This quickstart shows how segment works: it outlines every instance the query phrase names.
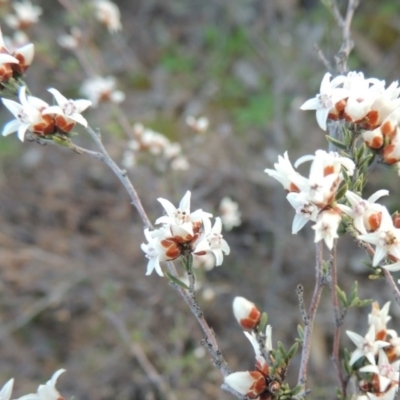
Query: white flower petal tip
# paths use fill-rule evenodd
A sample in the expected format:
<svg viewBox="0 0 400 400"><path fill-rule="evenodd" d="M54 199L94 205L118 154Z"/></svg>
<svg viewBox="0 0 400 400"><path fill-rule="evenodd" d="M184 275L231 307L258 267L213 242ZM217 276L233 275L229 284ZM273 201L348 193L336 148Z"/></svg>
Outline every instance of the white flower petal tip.
<svg viewBox="0 0 400 400"><path fill-rule="evenodd" d="M10 379L2 388L0 391L0 400L10 400L13 388L14 380L15 379Z"/></svg>
<svg viewBox="0 0 400 400"><path fill-rule="evenodd" d="M243 297L238 296L234 298L233 305L233 312L236 319L241 327L245 329L253 329L258 326L261 318L261 314L255 305L255 304Z"/></svg>

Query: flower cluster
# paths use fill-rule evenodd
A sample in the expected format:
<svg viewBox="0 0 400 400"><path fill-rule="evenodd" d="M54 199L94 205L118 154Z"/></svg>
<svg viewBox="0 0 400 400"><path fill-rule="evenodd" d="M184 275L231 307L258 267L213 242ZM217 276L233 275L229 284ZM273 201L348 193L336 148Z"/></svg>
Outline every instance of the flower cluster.
<svg viewBox="0 0 400 400"><path fill-rule="evenodd" d="M76 123L78 123L86 127L87 123L86 119L82 117L81 112L91 105L91 101L82 99L78 100L73 100L65 98L57 89L49 89L49 91L57 102L57 106L51 106L39 98L32 96L26 94L26 86L22 86L19 91L19 97L20 103L7 99L2 99L3 103L16 118L8 123L3 128L2 136L6 136L12 133L17 132L19 139L23 142L27 131L44 138L49 137L55 134L66 134L72 130Z"/></svg>
<svg viewBox="0 0 400 400"><path fill-rule="evenodd" d="M34 5L28 0L22 1L14 1L12 4L15 14L10 14L5 16L5 21L11 28L22 31L39 22L39 18L42 13L42 9L38 6Z"/></svg>
<svg viewBox="0 0 400 400"><path fill-rule="evenodd" d="M119 104L125 100L125 94L121 91L116 89L116 80L114 76L103 77L99 76L95 76L86 80L83 82L80 90L83 95L92 101L92 105L95 107L102 102L110 102L115 104Z"/></svg>
<svg viewBox="0 0 400 400"><path fill-rule="evenodd" d="M3 89L10 80L12 78L19 78L28 68L31 64L33 60L34 54L34 45L30 43L18 48L17 48L12 51L8 50L4 42L3 36L0 29L0 88Z"/></svg>
<svg viewBox="0 0 400 400"><path fill-rule="evenodd" d="M261 400L271 400L277 398L284 392L290 398L290 394L294 394L287 385L282 383L286 377L289 361L293 356L297 349L297 343L286 353L282 347L278 350L274 350L272 346L272 329L270 325L266 326L265 331L261 332L259 328L261 317L261 313L254 304L243 297L235 297L233 304L233 312L240 326L245 329L252 329L251 333L245 331L244 334L250 342L254 350L255 356L255 370L235 372L226 376L224 382L233 389L247 398Z"/></svg>
<svg viewBox="0 0 400 400"><path fill-rule="evenodd" d="M307 161L312 161L308 178L304 177L294 169L290 161L286 152L283 157L279 155L278 162L274 164L275 169L266 169L265 172L280 182L288 192L287 199L296 211L292 226L292 233L295 234L309 221L315 222L312 228L315 230L315 243L323 239L328 247L332 250L334 239L338 237L337 231L341 220L342 211L337 207L336 200L336 196L341 183L344 179L342 168L346 169L346 173L349 177L353 174L355 166L353 161L334 152L326 152L322 150L317 150L315 155L304 156L297 160L295 164L296 169L301 164Z"/></svg>
<svg viewBox="0 0 400 400"><path fill-rule="evenodd" d="M372 311L368 316L369 326L368 331L364 337L354 332L350 331L345 332L357 347L353 352L349 361L350 366L356 374L359 382L359 387L362 394L356 399L360 400L373 400L378 399L393 400L398 389L400 360L400 339L395 331L387 328L387 324L392 317L388 315L390 303L389 301L381 310L378 303L374 302L372 306Z"/></svg>
<svg viewBox="0 0 400 400"><path fill-rule="evenodd" d="M136 123L133 128L134 139L130 140L124 154L122 163L126 169L134 166L136 162L136 154L139 152L147 151L155 156L161 156L160 162L166 161L173 170L186 170L190 167L186 157L182 154L182 150L180 144L176 142L172 142L164 135L149 128L144 127L142 124Z"/></svg>
<svg viewBox="0 0 400 400"><path fill-rule="evenodd" d="M28 394L21 397L16 400L62 400L64 399L55 387L58 377L66 370L60 369L54 373L50 380L44 385L39 385L37 393ZM6 383L0 391L0 400L10 400L12 392L14 380L13 378Z"/></svg>
<svg viewBox="0 0 400 400"><path fill-rule="evenodd" d="M385 206L375 203L380 197L388 195L388 190L379 190L366 200L351 191L346 191L346 198L351 206L341 205L337 205L340 209L352 218L353 224L358 233L357 238L359 240L375 246L374 256L371 264L376 268L386 256L392 263L381 265L381 267L391 271L396 271L400 270L400 224L396 213L393 218Z"/></svg>
<svg viewBox="0 0 400 400"><path fill-rule="evenodd" d="M217 266L222 264L224 254L228 255L230 251L229 246L221 234L222 227L221 218L216 218L213 226L211 226L211 219L212 215L200 209L190 212L190 206L191 192L187 191L177 208L168 200L161 198L158 199L166 212L166 215L162 216L155 221L156 225L161 225L161 227L153 230L145 229L144 233L148 243L142 243L141 247L149 260L146 275L150 275L154 269L160 276L164 276L159 262L173 260L182 255L193 254L200 256L211 253L215 256Z"/></svg>
<svg viewBox="0 0 400 400"><path fill-rule="evenodd" d="M391 165L396 163L399 168L400 156L400 135L399 131L400 115L400 88L397 80L385 88L385 82L374 78L365 78L363 73L351 71L345 76L341 75L331 79L331 74L327 73L322 80L319 94L314 98L307 100L300 108L304 110L316 110L316 116L319 126L325 131L327 126L327 119L336 120L343 119L357 127L366 145L381 154L384 162Z"/></svg>

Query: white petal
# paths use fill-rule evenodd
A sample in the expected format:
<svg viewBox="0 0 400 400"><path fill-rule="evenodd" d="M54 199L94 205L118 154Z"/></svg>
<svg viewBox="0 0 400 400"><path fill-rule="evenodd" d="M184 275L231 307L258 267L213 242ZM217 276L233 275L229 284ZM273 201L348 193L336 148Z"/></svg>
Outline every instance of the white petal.
<svg viewBox="0 0 400 400"><path fill-rule="evenodd" d="M8 136L8 135L17 131L20 125L20 123L17 119L10 121L3 127L2 135L4 136Z"/></svg>
<svg viewBox="0 0 400 400"><path fill-rule="evenodd" d="M318 99L316 97L306 101L300 108L302 110L315 110L319 108L320 107L320 103Z"/></svg>
<svg viewBox="0 0 400 400"><path fill-rule="evenodd" d="M382 268L383 268L389 271L393 272L400 271L400 261L395 263L382 266Z"/></svg>
<svg viewBox="0 0 400 400"><path fill-rule="evenodd" d="M302 214L296 214L294 217L292 225L292 234L297 234L306 224L309 220L301 215Z"/></svg>
<svg viewBox="0 0 400 400"><path fill-rule="evenodd" d="M54 88L47 89L54 97L58 105L62 107L62 106L68 102L68 99L61 94L58 90Z"/></svg>
<svg viewBox="0 0 400 400"><path fill-rule="evenodd" d="M191 192L189 191L187 191L184 196L181 200L179 206L180 209L183 210L190 210Z"/></svg>
<svg viewBox="0 0 400 400"><path fill-rule="evenodd" d="M92 103L90 100L82 99L78 99L80 100L75 100L74 103L78 111L78 113L80 113L82 112L92 105Z"/></svg>
<svg viewBox="0 0 400 400"><path fill-rule="evenodd" d="M389 191L387 190L381 189L383 190L379 190L369 197L367 201L370 203L374 203L380 198L383 196L385 196L389 195Z"/></svg>
<svg viewBox="0 0 400 400"><path fill-rule="evenodd" d="M14 57L10 55L6 54L0 54L0 64L11 63L15 64L19 64L19 60Z"/></svg>
<svg viewBox="0 0 400 400"><path fill-rule="evenodd" d="M254 382L254 380L248 371L244 371L246 372L236 372L229 375L225 377L224 382L232 388L238 392L244 395L247 394L251 386Z"/></svg>
<svg viewBox="0 0 400 400"><path fill-rule="evenodd" d="M2 101L3 103L14 116L16 117L23 108L21 104L9 99L2 98Z"/></svg>
<svg viewBox="0 0 400 400"><path fill-rule="evenodd" d="M87 127L88 124L86 119L80 114L76 113L72 114L73 115L68 116L68 118L84 126L85 127Z"/></svg>
<svg viewBox="0 0 400 400"><path fill-rule="evenodd" d="M23 143L24 141L25 136L27 129L28 131L29 125L29 124L20 124L20 125L18 129L18 137Z"/></svg>
<svg viewBox="0 0 400 400"><path fill-rule="evenodd" d="M162 198L158 198L157 200L159 201L167 213L169 217L173 217L177 209L176 208L169 200Z"/></svg>
<svg viewBox="0 0 400 400"><path fill-rule="evenodd" d="M14 379L10 379L3 387L0 392L0 399L3 400L8 400L10 399L13 387Z"/></svg>
<svg viewBox="0 0 400 400"><path fill-rule="evenodd" d="M54 105L56 106L50 106L45 108L42 112L43 115L51 114L64 115L64 112L63 110L60 106L56 105L58 106Z"/></svg>
<svg viewBox="0 0 400 400"><path fill-rule="evenodd" d="M316 111L316 118L319 126L325 131L326 131L327 121L328 115L330 110L326 108L324 109L320 109Z"/></svg>

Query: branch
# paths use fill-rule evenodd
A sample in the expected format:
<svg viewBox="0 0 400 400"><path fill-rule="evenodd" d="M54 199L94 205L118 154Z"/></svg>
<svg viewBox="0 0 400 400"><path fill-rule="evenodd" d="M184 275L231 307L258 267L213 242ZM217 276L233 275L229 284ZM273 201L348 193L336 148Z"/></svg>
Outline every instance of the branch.
<svg viewBox="0 0 400 400"><path fill-rule="evenodd" d="M348 0L348 4L346 14L344 18L341 15L338 7L337 0L333 0L331 4L332 4L332 12L335 19L338 25L342 31L342 44L335 58L337 70L340 74L345 74L348 70L347 64L349 55L354 46L354 42L351 38L351 32L350 30L355 11L359 4L359 0Z"/></svg>
<svg viewBox="0 0 400 400"><path fill-rule="evenodd" d="M103 145L100 134L88 126L87 131L96 144L100 151L98 152L85 149L78 146L71 142L68 146L70 149L79 154L84 154L96 159L100 160L106 164L118 178L126 189L131 200L131 204L137 209L145 226L151 228L152 225L144 209L136 191L132 183L124 170L120 169L116 163L112 159ZM226 362L223 357L215 336L214 332L205 319L201 308L198 303L194 294L194 281L192 282L193 288L189 293L182 287L173 282L170 283L178 292L188 305L193 314L197 320L205 336L202 342L213 357L215 366L220 370L223 376L228 376L231 372ZM175 277L179 277L177 272L174 263L170 261L166 263L169 273Z"/></svg>
<svg viewBox="0 0 400 400"><path fill-rule="evenodd" d="M307 317L303 319L305 325L300 366L297 385L303 385L305 386L307 378L307 373L309 357L310 356L312 332L315 318L323 288L325 284L323 274L322 272L323 254L322 248L323 242L321 241L316 244L316 263L315 267L316 271L316 282Z"/></svg>

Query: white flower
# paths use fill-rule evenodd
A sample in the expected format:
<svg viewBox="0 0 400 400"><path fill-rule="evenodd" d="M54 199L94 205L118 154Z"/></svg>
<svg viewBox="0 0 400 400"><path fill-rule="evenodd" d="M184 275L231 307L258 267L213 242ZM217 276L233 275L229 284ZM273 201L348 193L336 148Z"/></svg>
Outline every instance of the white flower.
<svg viewBox="0 0 400 400"><path fill-rule="evenodd" d="M116 81L115 77L111 76L105 77L96 76L88 79L84 81L81 87L81 93L92 101L93 107L96 107L100 102L105 101L109 101L116 104L120 103L125 99L125 95L122 91L116 90Z"/></svg>
<svg viewBox="0 0 400 400"><path fill-rule="evenodd" d="M240 226L241 222L241 214L239 210L239 206L237 202L233 201L230 197L224 197L221 201L219 206L219 210L221 214L221 218L224 228L229 231L234 227Z"/></svg>
<svg viewBox="0 0 400 400"><path fill-rule="evenodd" d="M324 172L324 176L335 173L337 174L341 172L342 167L346 169L347 175L352 176L355 169L355 165L354 161L347 157L340 156L340 154L336 152L328 152L318 149L320 150L316 150L315 155L306 155L299 158L294 164L295 168L307 161L313 161L316 159L322 160L322 167Z"/></svg>
<svg viewBox="0 0 400 400"><path fill-rule="evenodd" d="M64 398L60 394L55 387L58 378L66 369L60 369L54 373L51 379L44 385L39 385L37 393L33 394L29 394L21 397L17 400L59 400Z"/></svg>
<svg viewBox="0 0 400 400"><path fill-rule="evenodd" d="M358 239L375 245L375 253L373 259L373 266L377 266L382 259L387 255L391 255L400 261L400 229L394 227L392 219L389 213L385 207L382 212L382 218L381 223L379 229L374 232L358 236Z"/></svg>
<svg viewBox="0 0 400 400"><path fill-rule="evenodd" d="M204 252L206 253L211 252L214 254L216 260L215 263L216 266L220 266L223 261L223 254L229 255L230 251L230 247L229 246L223 237L221 233L222 229L222 224L221 220L218 216L215 220L214 226L211 229L209 219L204 219L204 239L195 247L194 253L199 255Z"/></svg>
<svg viewBox="0 0 400 400"><path fill-rule="evenodd" d="M342 204L338 205L339 208L353 219L353 226L362 234L367 234L367 231L375 230L379 228L378 223L384 208L383 206L375 203L380 197L389 195L389 190L380 190L371 195L366 201L353 192L349 191L346 192L346 197L349 202L351 207Z"/></svg>
<svg viewBox="0 0 400 400"><path fill-rule="evenodd" d="M117 5L112 2L108 0L95 0L93 3L95 10L96 18L108 28L109 32L113 33L121 30L122 28L120 19L121 17L119 9Z"/></svg>
<svg viewBox="0 0 400 400"><path fill-rule="evenodd" d="M13 387L14 379L10 379L2 388L0 391L0 400L10 400Z"/></svg>
<svg viewBox="0 0 400 400"><path fill-rule="evenodd" d="M159 276L164 276L160 265L160 261L165 261L166 259L165 252L160 244L160 237L156 236L159 232L150 232L147 227L144 231L145 236L148 242L147 244L143 243L141 244L141 248L145 254L145 256L149 259L147 267L146 275L149 275L155 270Z"/></svg>
<svg viewBox="0 0 400 400"><path fill-rule="evenodd" d="M380 340L375 340L376 335L375 326L371 324L367 333L364 337L354 332L350 331L345 331L348 336L357 347L357 348L352 354L350 359L349 364L352 365L359 359L362 357L366 357L369 362L374 365L375 363L375 357L377 354L379 349L385 347L389 346L388 342Z"/></svg>
<svg viewBox="0 0 400 400"><path fill-rule="evenodd" d="M55 114L60 115L66 118L80 124L87 128L87 120L80 114L85 110L93 103L89 100L83 99L76 100L68 99L62 95L59 91L53 88L47 89L54 97L58 105L56 106L51 106L44 110L42 114Z"/></svg>
<svg viewBox="0 0 400 400"><path fill-rule="evenodd" d="M349 90L350 94L349 94L345 108L346 119L353 122L357 122L363 120L371 110L372 105L375 101L384 91L384 86L385 82L374 79L365 79L363 73L349 72L344 87Z"/></svg>
<svg viewBox="0 0 400 400"><path fill-rule="evenodd" d="M394 383L398 386L399 372L400 360L395 361L394 363L390 364L387 356L385 352L379 348L378 365L368 365L360 368L359 372L365 372L377 374L379 381L379 388L381 393L384 393L388 388L390 384Z"/></svg>
<svg viewBox="0 0 400 400"><path fill-rule="evenodd" d="M319 212L319 208L308 200L306 193L302 192L299 193L295 192L289 192L286 198L295 210L296 212L292 225L292 234L297 234L305 225L309 221L316 221Z"/></svg>
<svg viewBox="0 0 400 400"><path fill-rule="evenodd" d="M299 108L303 110L316 110L316 118L321 129L326 130L326 122L329 114L337 102L344 99L349 96L349 91L343 88L338 88L337 86L344 82L346 78L342 76L338 76L331 81L331 73L326 73L322 80L320 88L320 93L314 98L308 100Z"/></svg>
<svg viewBox="0 0 400 400"><path fill-rule="evenodd" d="M301 158L300 161L302 162L308 159L312 159L313 161L310 168L309 179L299 176L300 177L293 176L294 185L300 189L300 191L305 193L309 201L321 208L323 208L331 203L334 199L338 186L343 178L341 172L337 172L334 165L325 166L325 152L318 152L318 150L314 156L306 156Z"/></svg>
<svg viewBox="0 0 400 400"><path fill-rule="evenodd" d="M322 212L319 214L315 225L311 226L315 231L315 237L314 242L316 243L320 241L320 240L324 240L327 247L331 250L333 249L334 239L338 238L337 230L341 221L341 215L334 210L330 209Z"/></svg>
<svg viewBox="0 0 400 400"><path fill-rule="evenodd" d="M5 18L6 23L13 29L25 29L30 26L39 22L39 17L42 13L42 9L38 6L32 4L29 0L23 1L14 1L12 5L15 11L15 15L7 15Z"/></svg>
<svg viewBox="0 0 400 400"><path fill-rule="evenodd" d="M24 85L20 90L19 94L20 104L12 100L2 99L3 104L8 108L10 112L14 115L15 119L7 123L3 128L2 135L5 136L18 131L18 138L22 141L24 141L25 135L28 130L32 129L34 125L40 123L42 120L41 112L35 107L32 104L40 100L40 99L30 97L29 101L26 96L26 88ZM46 106L48 105L43 102Z"/></svg>
<svg viewBox="0 0 400 400"><path fill-rule="evenodd" d="M288 157L288 153L286 151L283 156L278 156L278 162L274 164L275 169L265 169L264 172L275 179L283 185L284 189L290 192L295 191L299 191L298 186L297 188L293 182L293 178L300 179L305 179L296 171L294 169Z"/></svg>
<svg viewBox="0 0 400 400"><path fill-rule="evenodd" d="M190 206L191 192L188 190L181 200L177 209L169 200L160 197L158 200L166 211L167 215L161 217L156 220L155 224L163 224L169 227L173 236L178 236L184 238L189 236L193 237L194 233L193 228L193 223L210 223L211 214L205 212L200 209L197 210L192 213L190 211Z"/></svg>

